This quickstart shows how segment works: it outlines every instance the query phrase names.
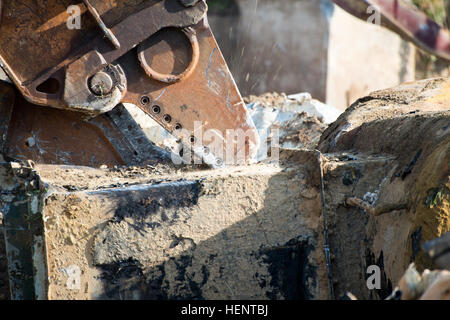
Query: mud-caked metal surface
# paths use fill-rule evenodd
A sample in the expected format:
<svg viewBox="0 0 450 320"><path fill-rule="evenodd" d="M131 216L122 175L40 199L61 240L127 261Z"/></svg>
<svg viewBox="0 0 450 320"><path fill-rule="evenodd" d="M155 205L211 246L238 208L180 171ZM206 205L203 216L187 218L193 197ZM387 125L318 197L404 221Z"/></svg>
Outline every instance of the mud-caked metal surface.
<svg viewBox="0 0 450 320"><path fill-rule="evenodd" d="M139 168L140 174L128 175L126 170L121 171L45 165L36 167L43 188L39 198L29 197L19 199L15 194L3 209L7 223L7 233L8 249L13 299L269 299L299 299L328 298L329 291L322 252L319 180L315 151L295 156L302 164L294 172L267 165L210 171L186 172L180 181L181 175L171 171L159 173L145 168ZM94 186L92 176L110 176L105 182ZM24 279L28 279L26 290L22 279L15 274L15 262L19 265ZM25 214L36 209L36 203L39 209L35 219L27 220ZM18 239L18 235L33 234L33 239ZM38 254L44 238L44 259ZM20 226L24 231L20 233L13 226ZM149 183L142 183L146 176ZM113 181L116 187L108 186Z"/></svg>
<svg viewBox="0 0 450 320"><path fill-rule="evenodd" d="M376 92L357 101L323 133L318 149L329 159L324 163L325 195L325 211L328 216L329 230L333 231L329 237L331 251L335 258L332 264L333 277L336 283L335 288L337 298L350 291L361 299L384 299L390 294L412 261L420 270L433 268L432 262L421 245L450 231L450 148L450 79L443 78L404 84L394 88ZM365 282L370 276L369 267L380 268L380 289L370 290ZM351 266L362 266L357 273ZM359 200L354 202L348 199Z"/></svg>
<svg viewBox="0 0 450 320"><path fill-rule="evenodd" d="M0 191L0 209L3 215L3 228L5 244L7 256L10 294L10 298L15 300L32 299L44 299L48 286L48 279L46 271L46 260L45 245L43 235L43 224L42 215L44 191L39 178L30 166L17 163L4 163L0 164L0 181L2 187Z"/></svg>
<svg viewBox="0 0 450 320"><path fill-rule="evenodd" d="M9 158L24 161L30 159L37 163L82 165L95 167L121 165L130 165L168 162L172 159L167 152L155 146L146 136L124 107L120 105L108 113L95 117L88 122L83 120L77 112L43 107L29 103L8 84L0 82L0 143L1 149L0 153Z"/></svg>

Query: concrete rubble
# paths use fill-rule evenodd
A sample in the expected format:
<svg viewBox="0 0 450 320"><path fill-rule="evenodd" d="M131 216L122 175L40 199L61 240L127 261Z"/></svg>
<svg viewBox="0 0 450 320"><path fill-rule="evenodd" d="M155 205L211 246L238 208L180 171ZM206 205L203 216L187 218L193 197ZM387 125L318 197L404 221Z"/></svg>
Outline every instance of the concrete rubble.
<svg viewBox="0 0 450 320"><path fill-rule="evenodd" d="M260 139L260 148L256 153L255 162L260 162L267 159L267 152L272 147L271 138L274 134L274 130L278 130L276 136L278 137L276 147L291 149L297 149L302 148L313 149L318 142L321 134L326 128L330 124L335 121L342 112L336 108L324 104L317 100L313 99L309 93L303 93L287 96L284 94L268 93L257 97L253 96L244 99L247 104L247 108L250 116L258 132ZM154 142L158 146L169 151L176 153L182 148L181 143L173 136L136 106L130 104L126 104L127 109L133 117L138 122L150 141Z"/></svg>
<svg viewBox="0 0 450 320"><path fill-rule="evenodd" d="M258 131L260 139L260 147L256 156L256 161L263 161L267 158L269 149L273 147L280 147L284 149L314 149L318 142L322 133L328 125L335 121L342 112L335 108L324 104L317 100L313 99L309 93L303 93L287 96L284 94L268 93L258 97L252 96L245 99L249 113ZM276 137L276 141L272 140Z"/></svg>
<svg viewBox="0 0 450 320"><path fill-rule="evenodd" d="M407 299L409 294L404 287L406 269L416 279L428 278L422 297L436 281L447 281L448 272L434 272L433 256L424 244L450 231L450 186L448 162L450 158L450 80L444 78L405 84L389 90L379 91L358 100L343 114L313 100L307 95L285 96L273 94L247 100L254 121L267 135L275 127L280 129L280 161L214 170L199 167L162 165L158 166L99 168L4 162L0 164L1 198L12 299L338 299L350 292L359 299L387 299L398 287ZM376 265L381 272L380 289L371 290L367 285L368 269Z"/></svg>

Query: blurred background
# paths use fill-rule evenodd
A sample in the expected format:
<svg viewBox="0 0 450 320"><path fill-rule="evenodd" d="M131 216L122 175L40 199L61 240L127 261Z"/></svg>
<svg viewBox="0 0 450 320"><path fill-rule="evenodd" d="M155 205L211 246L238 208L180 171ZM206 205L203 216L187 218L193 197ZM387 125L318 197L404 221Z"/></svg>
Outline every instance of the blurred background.
<svg viewBox="0 0 450 320"><path fill-rule="evenodd" d="M268 92L277 92L291 94L309 91L314 98L343 110L357 99L373 91L390 87L409 81L440 76L449 76L449 64L421 51L392 32L379 26L359 20L336 6L328 0L208 0L209 10L209 22L243 96L258 95ZM437 22L445 26L449 25L450 18L446 13L450 6L448 0L412 0L413 3Z"/></svg>

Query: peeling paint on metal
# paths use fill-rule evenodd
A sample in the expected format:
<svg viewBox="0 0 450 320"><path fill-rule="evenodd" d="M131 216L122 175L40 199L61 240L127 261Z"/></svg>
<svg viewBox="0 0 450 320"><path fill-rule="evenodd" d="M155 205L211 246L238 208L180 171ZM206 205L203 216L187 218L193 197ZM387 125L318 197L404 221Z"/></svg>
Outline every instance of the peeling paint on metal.
<svg viewBox="0 0 450 320"><path fill-rule="evenodd" d="M35 236L33 242L33 257L34 277L35 295L37 300L43 300L47 299L46 291L47 287L46 282L47 282L46 259L45 248L45 244L43 236Z"/></svg>

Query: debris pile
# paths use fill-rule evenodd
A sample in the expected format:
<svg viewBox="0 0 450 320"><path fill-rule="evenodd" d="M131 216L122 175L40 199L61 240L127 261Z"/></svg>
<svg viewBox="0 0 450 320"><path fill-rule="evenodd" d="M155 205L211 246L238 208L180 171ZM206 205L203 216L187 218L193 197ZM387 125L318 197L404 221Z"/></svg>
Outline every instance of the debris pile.
<svg viewBox="0 0 450 320"><path fill-rule="evenodd" d="M324 104L318 101L313 99L309 93L303 93L286 96L285 94L271 93L267 93L260 96L252 96L243 99L247 104L248 111L258 131L260 139L260 149L257 154L257 161L264 161L267 157L267 152L273 146L288 149L315 149L319 141L321 135L330 123L334 122L342 112L335 108Z"/></svg>
<svg viewBox="0 0 450 320"><path fill-rule="evenodd" d="M267 93L260 96L250 96L244 99L247 105L248 112L258 132L260 140L260 148L253 162L258 162L266 160L267 154L271 147L273 142L275 146L288 149L315 149L322 133L328 125L335 121L342 112L334 107L324 104L317 100L313 99L309 93L303 93L291 95L272 93ZM164 149L176 153L183 148L181 142L148 116L142 110L131 104L125 104L127 109L143 130L151 142Z"/></svg>

